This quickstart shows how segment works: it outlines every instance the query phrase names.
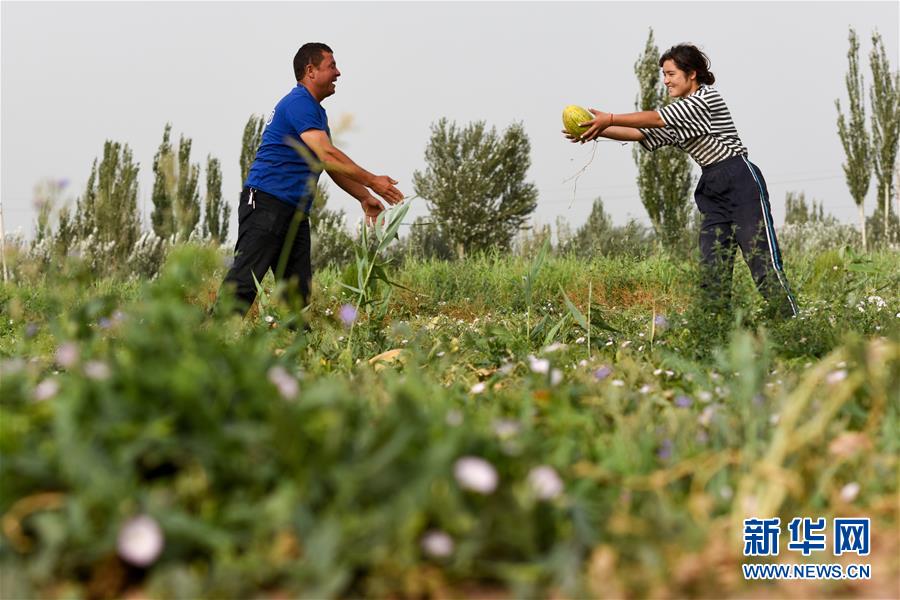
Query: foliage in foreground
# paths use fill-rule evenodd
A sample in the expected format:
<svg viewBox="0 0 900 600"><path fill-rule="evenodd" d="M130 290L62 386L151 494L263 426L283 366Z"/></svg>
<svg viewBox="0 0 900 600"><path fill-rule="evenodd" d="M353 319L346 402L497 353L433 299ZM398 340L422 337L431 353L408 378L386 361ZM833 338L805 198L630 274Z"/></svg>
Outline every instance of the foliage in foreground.
<svg viewBox="0 0 900 600"><path fill-rule="evenodd" d="M348 326L338 318L344 297L334 272L321 273L311 334L295 334L280 326L283 308L273 303L245 321L206 314L223 268L216 252L185 248L173 254L158 281L143 285L96 282L75 260L54 280L2 289L3 323L0 431L1 597L119 596L138 585L151 597L335 596L459 595L503 587L510 595L640 596L740 593L740 521L746 516L870 516L873 520L875 582L822 584L821 593L889 593L896 574L896 512L900 371L895 256L869 258L835 254L794 269L810 312L784 326L737 327L719 349L694 353L709 332L693 330L675 307L686 308L680 268L659 258L641 263L553 259L538 272L526 261L484 257L463 263L408 263L396 277L411 290L393 294L393 317L356 322L350 361L346 360ZM121 532L143 514L159 525L162 551L143 567L134 566ZM522 276L533 281L527 300L522 294Z"/></svg>

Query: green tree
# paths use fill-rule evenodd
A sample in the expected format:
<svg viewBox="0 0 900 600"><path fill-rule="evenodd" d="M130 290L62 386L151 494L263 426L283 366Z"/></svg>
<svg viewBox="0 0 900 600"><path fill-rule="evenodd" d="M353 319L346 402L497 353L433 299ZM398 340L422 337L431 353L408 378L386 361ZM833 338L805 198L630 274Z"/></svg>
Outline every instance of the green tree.
<svg viewBox="0 0 900 600"><path fill-rule="evenodd" d="M876 31L872 36L872 49L870 53L870 66L873 80L870 89L872 140L872 161L877 182L876 214L872 216L872 239L880 237L889 242L897 237L898 221L897 214L891 208L891 201L900 135L900 72L892 70L880 34Z"/></svg>
<svg viewBox="0 0 900 600"><path fill-rule="evenodd" d="M631 258L644 258L656 239L652 230L632 219L625 225L621 227L614 226L611 217L605 210L603 200L599 197L594 200L591 212L587 220L566 243L561 245L560 251L564 254L570 253L577 256L590 259L598 255L617 256L625 256Z"/></svg>
<svg viewBox="0 0 900 600"><path fill-rule="evenodd" d="M432 124L431 135L425 154L427 168L424 173L415 172L413 178L415 192L426 200L443 235L453 246L459 255L491 248L508 249L517 231L537 205L537 190L535 185L525 181L530 162L530 143L522 125L515 122L500 135L494 127L487 131L484 121L471 123L462 129L443 118Z"/></svg>
<svg viewBox="0 0 900 600"><path fill-rule="evenodd" d="M190 159L192 140L182 135L179 140L178 167L176 178L177 183L174 210L174 218L176 227L177 239L181 241L187 241L195 230L200 218L199 184L200 168L199 164L191 164Z"/></svg>
<svg viewBox="0 0 900 600"><path fill-rule="evenodd" d="M206 193L204 201L205 215L203 225L203 237L213 241L217 244L222 244L227 239L230 213L230 206L222 200L222 180L219 160L208 155L207 159L206 182Z"/></svg>
<svg viewBox="0 0 900 600"><path fill-rule="evenodd" d="M341 269L351 262L354 255L353 248L353 241L345 226L346 216L343 210L332 211L326 207L330 197L327 186L324 182L319 182L310 217L310 224L312 251L312 264L314 272L329 267Z"/></svg>
<svg viewBox="0 0 900 600"><path fill-rule="evenodd" d="M151 214L151 219L155 233L164 240L172 238L178 241L186 241L196 229L200 219L199 181L200 171L200 164L190 164L192 140L181 135L179 139L178 150L176 154L170 141L171 124L167 123L164 129L163 140L154 158L154 185L152 197L154 208Z"/></svg>
<svg viewBox="0 0 900 600"><path fill-rule="evenodd" d="M410 256L423 259L429 259L452 260L455 254L452 245L443 235L441 229L431 217L419 216L412 222L408 236L404 239L405 252Z"/></svg>
<svg viewBox="0 0 900 600"><path fill-rule="evenodd" d="M654 152L647 152L635 144L632 150L638 172L637 181L641 200L647 212L659 243L670 251L685 249L685 233L689 230L693 203L691 196L693 181L691 160L687 154L675 148L662 148ZM660 80L660 72L658 64L660 56L651 27L643 52L634 65L639 87L639 91L635 106L640 111L652 110L669 103L671 99L664 84Z"/></svg>
<svg viewBox="0 0 900 600"><path fill-rule="evenodd" d="M151 199L153 206L151 217L152 226L157 236L163 239L169 239L175 231L173 211L174 195L171 184L175 170L175 159L170 141L171 123L166 123L164 131L163 139L154 158L152 169L154 174L154 181Z"/></svg>
<svg viewBox="0 0 900 600"><path fill-rule="evenodd" d="M845 79L849 100L849 116L845 117L840 105L840 100L836 98L835 103L838 113L838 132L846 154L846 161L843 166L846 182L859 211L862 238L864 251L868 249L864 201L871 179L872 161L869 138L865 125L865 115L863 78L858 65L859 44L855 30L850 27L849 38L850 48L847 54L849 66Z"/></svg>
<svg viewBox="0 0 900 600"><path fill-rule="evenodd" d="M786 194L785 202L786 212L784 221L785 225L815 223L823 223L834 219L830 216L826 217L822 203L812 200L810 204L807 204L803 191L798 193L790 191Z"/></svg>
<svg viewBox="0 0 900 600"><path fill-rule="evenodd" d="M241 186L246 180L251 166L255 157L260 144L265 124L263 116L254 114L249 117L244 129L242 141L242 148L240 156Z"/></svg>
<svg viewBox="0 0 900 600"><path fill-rule="evenodd" d="M128 146L107 140L104 145L103 157L100 162L94 161L84 195L78 199L72 229L74 238L85 240L91 238L96 248L103 249L115 266L123 266L140 234L140 221L137 204L139 164L133 162L131 150Z"/></svg>

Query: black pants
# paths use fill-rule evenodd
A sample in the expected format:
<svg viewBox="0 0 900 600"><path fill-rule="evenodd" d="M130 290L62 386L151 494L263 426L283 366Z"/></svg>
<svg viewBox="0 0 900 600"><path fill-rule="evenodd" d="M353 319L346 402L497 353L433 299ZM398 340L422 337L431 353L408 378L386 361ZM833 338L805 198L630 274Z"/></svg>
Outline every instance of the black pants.
<svg viewBox="0 0 900 600"><path fill-rule="evenodd" d="M271 268L277 280L287 281L286 291L289 297L299 295L299 300L304 304L308 301L312 276L310 226L308 216L302 211L264 192L245 187L241 193L238 211L238 233L234 261L223 283L223 288L233 289L237 302L236 308L245 314L256 298L257 290L254 278L260 282Z"/></svg>
<svg viewBox="0 0 900 600"><path fill-rule="evenodd" d="M724 160L704 168L695 192L695 200L703 218L700 233L700 244L702 271L701 287L707 303L712 307L727 310L730 306L735 245L739 246L757 287L768 303L770 312L781 317L797 316L797 307L784 273L770 208L767 188L761 171L743 155Z"/></svg>

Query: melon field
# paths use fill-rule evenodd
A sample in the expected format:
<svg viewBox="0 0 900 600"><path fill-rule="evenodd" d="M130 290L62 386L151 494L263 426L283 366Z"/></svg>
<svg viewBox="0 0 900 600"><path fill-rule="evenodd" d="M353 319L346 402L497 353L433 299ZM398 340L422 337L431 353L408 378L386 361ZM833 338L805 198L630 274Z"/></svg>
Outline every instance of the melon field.
<svg viewBox="0 0 900 600"><path fill-rule="evenodd" d="M726 317L698 309L694 294L695 260L653 253L647 258L598 256L588 261L549 250L475 256L455 261L381 261L381 230L346 272L327 268L315 274L313 303L305 312L280 301L274 279L263 279L259 301L244 319L213 307L230 251L196 244L174 247L154 279L99 277L79 256L49 266L12 256L16 279L0 286L0 598L434 598L899 597L898 477L900 442L900 258L894 250L861 254L845 248L786 254L786 269L802 310L798 319L768 321L743 263L736 262L733 312ZM746 581L741 565L752 563L869 564L869 580ZM831 553L833 519L869 517L871 552L866 556ZM745 519L781 518L781 555L745 557ZM797 517L824 518L829 525L826 552L788 552L788 522Z"/></svg>

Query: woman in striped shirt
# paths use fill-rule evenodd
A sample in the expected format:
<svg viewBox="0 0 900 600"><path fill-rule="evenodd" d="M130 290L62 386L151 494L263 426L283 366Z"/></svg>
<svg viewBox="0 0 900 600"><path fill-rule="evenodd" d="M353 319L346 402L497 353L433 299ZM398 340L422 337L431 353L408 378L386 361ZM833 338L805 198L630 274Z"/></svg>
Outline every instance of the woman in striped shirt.
<svg viewBox="0 0 900 600"><path fill-rule="evenodd" d="M797 307L784 274L773 222L765 180L759 168L748 160L748 153L740 139L724 100L712 85L715 80L707 56L694 46L682 44L670 48L659 60L670 96L679 99L655 111L615 114L590 109L595 119L582 125L590 128L579 137L565 133L571 141L584 143L600 136L621 141L634 141L650 152L665 146L675 146L687 152L701 167L702 174L695 191L695 200L703 217L700 235L700 246L703 275L701 286L713 304L729 305L735 245L740 247L757 286L776 315L796 317Z"/></svg>

